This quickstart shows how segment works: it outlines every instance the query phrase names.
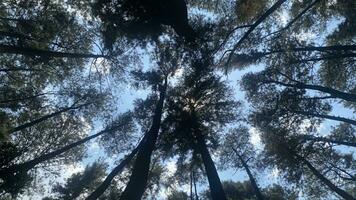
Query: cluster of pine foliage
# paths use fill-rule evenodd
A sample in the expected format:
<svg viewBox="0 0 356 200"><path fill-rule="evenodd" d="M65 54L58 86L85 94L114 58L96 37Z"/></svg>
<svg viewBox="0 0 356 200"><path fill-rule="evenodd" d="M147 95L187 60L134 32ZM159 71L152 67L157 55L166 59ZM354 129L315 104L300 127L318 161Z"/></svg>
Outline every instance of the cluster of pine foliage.
<svg viewBox="0 0 356 200"><path fill-rule="evenodd" d="M354 153L356 146L356 2L351 0L94 0L1 0L0 5L0 199L27 199L47 187L43 200L80 199L119 200L161 199L163 190L168 200L208 199L217 200L233 200L356 199L356 165ZM217 171L239 170L244 172L248 180L221 181ZM74 174L62 181L55 181L65 166L83 164L87 165L83 171ZM278 171L278 183L262 184L271 171ZM101 151L100 159L95 159L90 148L94 142ZM136 100L129 103L125 93L141 91ZM251 143L252 129L262 141L258 145ZM238 82L229 83L229 75L243 74ZM172 174L167 172L167 163L173 161L176 169ZM180 186L186 185L190 188L184 191Z"/></svg>

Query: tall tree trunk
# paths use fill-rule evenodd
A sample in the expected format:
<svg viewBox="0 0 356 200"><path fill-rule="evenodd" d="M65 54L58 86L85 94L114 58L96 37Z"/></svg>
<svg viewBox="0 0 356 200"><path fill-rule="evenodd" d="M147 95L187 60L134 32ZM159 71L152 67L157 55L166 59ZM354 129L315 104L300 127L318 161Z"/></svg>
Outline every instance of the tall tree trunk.
<svg viewBox="0 0 356 200"><path fill-rule="evenodd" d="M314 62L324 60L332 60L345 58L356 57L356 53L345 53L343 54L338 54L330 56L324 56L312 58L304 59L296 61L290 62L290 64L295 64L309 62Z"/></svg>
<svg viewBox="0 0 356 200"><path fill-rule="evenodd" d="M312 51L326 52L329 51L355 51L356 49L356 45L335 45L331 46L318 46L320 47L311 46L297 47L282 49L275 50L268 52L260 52L256 53L259 54L263 55L263 56L272 54L277 53L291 52Z"/></svg>
<svg viewBox="0 0 356 200"><path fill-rule="evenodd" d="M99 198L105 191L110 185L115 176L121 172L124 168L133 158L145 142L146 138L146 134L143 139L142 139L137 147L128 155L120 162L120 164L115 167L106 178L95 191L90 194L86 199L87 200L95 200Z"/></svg>
<svg viewBox="0 0 356 200"><path fill-rule="evenodd" d="M306 165L315 176L326 185L333 191L342 197L347 200L355 200L355 198L354 198L349 194L335 185L329 180L320 173L310 162L303 157L298 155L297 156L300 160L306 164Z"/></svg>
<svg viewBox="0 0 356 200"><path fill-rule="evenodd" d="M286 26L279 30L269 34L266 36L262 38L264 38L269 36L283 31L289 28L290 27L297 21L309 10L316 4L319 2L320 2L320 0L316 0L310 4L304 9L293 19L289 22Z"/></svg>
<svg viewBox="0 0 356 200"><path fill-rule="evenodd" d="M4 17L0 17L0 20L7 21L11 21L22 22L26 23L27 22L38 22L35 20L28 19L18 18L14 18Z"/></svg>
<svg viewBox="0 0 356 200"><path fill-rule="evenodd" d="M108 58L108 56L104 55L87 54L77 53L55 52L57 51L44 50L27 47L23 47L8 45L4 45L0 44L0 53L19 54L29 56L33 56L50 57L69 58Z"/></svg>
<svg viewBox="0 0 356 200"><path fill-rule="evenodd" d="M321 52L329 51L355 51L356 49L356 45L335 45L331 46L325 46L317 47L313 46L299 47L291 48L288 50L293 51L323 51Z"/></svg>
<svg viewBox="0 0 356 200"><path fill-rule="evenodd" d="M193 176L192 174L193 178L194 192L195 196L195 200L199 200L197 189L196 180L195 176L195 172L193 168Z"/></svg>
<svg viewBox="0 0 356 200"><path fill-rule="evenodd" d="M0 101L0 104L14 103L15 102L24 101L34 99L38 97L52 94L56 94L52 92L48 92L46 93L41 93L31 96L24 97L11 99L4 100Z"/></svg>
<svg viewBox="0 0 356 200"><path fill-rule="evenodd" d="M339 50L343 50L342 47L346 50L355 49L356 46L351 46L347 45L349 46L332 46L312 47L301 47L285 49L278 49L273 51L263 52L255 52L247 54L234 54L234 57L238 58L247 59L253 61L254 61L269 55L278 53L295 52L307 51L308 52L315 51L319 51L321 52L333 50L335 51ZM314 58L298 60L296 61L290 62L290 64L294 64L304 62L315 61L328 60L346 58L352 57L356 57L356 53L339 53L331 56L325 56Z"/></svg>
<svg viewBox="0 0 356 200"><path fill-rule="evenodd" d="M334 116L322 114L312 113L314 112L300 111L296 111L292 110L291 112L298 114L310 116L315 117L328 119L347 123L354 125L356 125L356 121L354 120L349 119L347 118Z"/></svg>
<svg viewBox="0 0 356 200"><path fill-rule="evenodd" d="M279 81L271 80L266 80L265 83L273 83L287 87L291 87L301 89L309 89L318 91L330 94L333 97L339 98L347 101L356 102L356 94L347 93L337 90L319 85L314 85L306 84L299 82L295 84L284 83Z"/></svg>
<svg viewBox="0 0 356 200"><path fill-rule="evenodd" d="M31 40L34 39L29 36L25 35L21 33L14 32L0 31L0 36L4 36L9 37L23 39Z"/></svg>
<svg viewBox="0 0 356 200"><path fill-rule="evenodd" d="M72 110L78 109L88 105L90 104L88 103L77 106L71 106L58 111L52 113L41 117L37 119L24 124L18 126L12 129L8 132L10 134L15 132L20 131L33 126L46 120L59 115L62 113Z"/></svg>
<svg viewBox="0 0 356 200"><path fill-rule="evenodd" d="M336 140L323 137L316 137L308 135L302 135L301 138L303 140L316 141L333 143L334 144L343 145L347 146L356 147L356 142L352 142Z"/></svg>
<svg viewBox="0 0 356 200"><path fill-rule="evenodd" d="M166 79L163 87L161 88L159 100L156 106L155 112L154 113L152 125L150 129L147 134L147 139L139 150L133 167L131 176L129 181L127 185L120 198L122 200L140 200L142 197L146 187L148 178L150 164L152 152L153 152L158 135L161 123L161 119L166 92L167 86L167 79Z"/></svg>
<svg viewBox="0 0 356 200"><path fill-rule="evenodd" d="M201 154L202 158L204 164L208 179L211 195L213 200L225 200L227 199L224 191L214 163L211 157L207 147L203 136L198 129L197 131L196 129L195 133L197 141L197 149L200 154Z"/></svg>
<svg viewBox="0 0 356 200"><path fill-rule="evenodd" d="M41 71L36 69L26 68L14 67L12 68L2 68L1 67L0 72L7 72L5 73L9 72L22 71L30 72L29 71L35 72L36 71Z"/></svg>
<svg viewBox="0 0 356 200"><path fill-rule="evenodd" d="M279 0L270 8L262 15L257 19L255 23L251 25L251 26L238 42L234 45L233 49L232 49L227 61L227 63L230 63L231 60L234 54L234 53L242 43L246 40L256 27L260 24L267 18L276 10L287 0Z"/></svg>
<svg viewBox="0 0 356 200"><path fill-rule="evenodd" d="M264 198L261 192L253 175L249 168L248 164L247 164L243 158L237 151L235 148L232 148L235 153L238 157L242 164L249 177L251 184L256 194L257 199L260 200L264 200Z"/></svg>
<svg viewBox="0 0 356 200"><path fill-rule="evenodd" d="M192 169L191 167L190 176L190 199L193 200L194 200L193 191L193 179L192 172L193 174Z"/></svg>
<svg viewBox="0 0 356 200"><path fill-rule="evenodd" d="M104 130L73 143L54 151L40 156L29 161L19 164L15 164L6 168L0 169L0 177L10 177L14 175L14 173L23 172L29 171L29 170L33 168L37 165L41 163L49 160L73 148L85 143L86 142L99 136L109 131L114 130L112 129L106 129L108 130Z"/></svg>

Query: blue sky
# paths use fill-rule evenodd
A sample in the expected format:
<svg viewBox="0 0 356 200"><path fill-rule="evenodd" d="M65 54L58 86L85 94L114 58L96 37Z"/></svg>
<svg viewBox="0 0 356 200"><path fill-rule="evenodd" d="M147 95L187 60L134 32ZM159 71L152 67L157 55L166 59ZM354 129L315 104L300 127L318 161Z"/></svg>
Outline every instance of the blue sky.
<svg viewBox="0 0 356 200"><path fill-rule="evenodd" d="M51 181L58 181L63 183L65 178L67 178L72 174L83 170L86 165L91 163L100 158L102 158L109 163L108 173L115 166L114 162L120 159L123 155L118 156L114 161L111 157L108 159L103 150L95 139L87 144L88 148L88 157L86 158L80 163L76 165L62 166L60 175L55 180L51 177L44 179L43 185L46 186L41 189L48 190L43 194L47 196L50 192ZM134 89L122 83L115 83L115 91L117 98L117 113L126 111L133 108L133 101L137 98L144 98L148 93L148 91ZM235 98L244 102L245 108L248 108L248 103L245 101L244 94L239 87L238 82L245 73L253 71L258 71L263 69L263 65L251 66L243 70L235 70L224 77L235 91ZM248 180L246 173L241 169L230 169L223 171L219 171L219 173L221 180L228 180L239 181ZM272 170L261 174L262 175L257 176L258 181L261 186L265 186L278 181L278 171ZM354 118L355 114L351 110L344 107L339 103L333 103L333 110L331 114L345 117ZM324 135L328 134L332 126L338 125L338 122L327 120L326 119L320 128L320 133ZM258 140L258 132L250 126L250 132L253 137L252 143L254 144L257 149L261 148ZM313 32L302 34L300 39L313 39L316 37L322 38L322 36L316 36ZM153 65L146 54L142 61L144 68L148 68ZM331 32L341 20L334 19L336 20L330 22L327 32ZM102 124L99 122L94 124L92 128L91 134L95 133L102 128ZM286 14L283 13L279 15L281 24L286 24L289 18ZM37 199L43 195L40 190L35 196L24 196L23 199ZM173 160L167 164L167 171L170 172L174 171L174 160ZM200 190L204 189L208 186L206 184L198 186ZM340 151L350 151L350 149L345 148L341 148ZM187 186L177 186L182 188L187 189ZM160 193L163 194L164 190Z"/></svg>

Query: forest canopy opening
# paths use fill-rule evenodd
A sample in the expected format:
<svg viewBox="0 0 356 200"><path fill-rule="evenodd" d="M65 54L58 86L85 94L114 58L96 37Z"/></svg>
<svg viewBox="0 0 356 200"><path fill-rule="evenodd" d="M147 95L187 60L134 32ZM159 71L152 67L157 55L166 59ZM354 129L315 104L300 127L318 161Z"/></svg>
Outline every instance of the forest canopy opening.
<svg viewBox="0 0 356 200"><path fill-rule="evenodd" d="M205 199L209 200L336 199L356 200L356 164L355 160L356 132L356 1L348 0L224 0L199 1L195 0L64 0L1 0L0 5L0 199L87 200L133 200L148 199L189 200Z"/></svg>

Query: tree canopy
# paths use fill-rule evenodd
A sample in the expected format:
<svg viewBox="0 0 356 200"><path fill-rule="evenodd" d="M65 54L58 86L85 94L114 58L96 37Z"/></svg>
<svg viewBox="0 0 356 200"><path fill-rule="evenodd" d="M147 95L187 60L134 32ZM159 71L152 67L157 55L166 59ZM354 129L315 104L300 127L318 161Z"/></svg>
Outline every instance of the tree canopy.
<svg viewBox="0 0 356 200"><path fill-rule="evenodd" d="M233 0L220 1L174 0L65 0L2 0L0 4L0 199L87 200L129 200L152 199L187 200L209 199L216 200L344 199L356 200L356 163L355 159L356 135L356 2L351 0Z"/></svg>

